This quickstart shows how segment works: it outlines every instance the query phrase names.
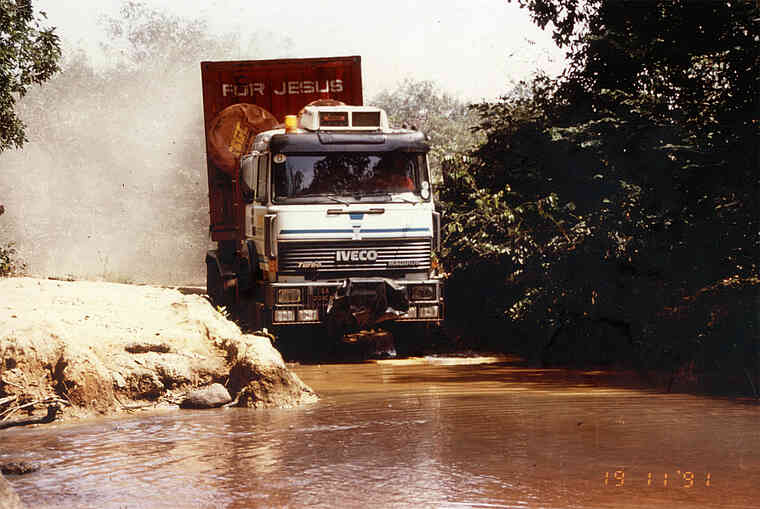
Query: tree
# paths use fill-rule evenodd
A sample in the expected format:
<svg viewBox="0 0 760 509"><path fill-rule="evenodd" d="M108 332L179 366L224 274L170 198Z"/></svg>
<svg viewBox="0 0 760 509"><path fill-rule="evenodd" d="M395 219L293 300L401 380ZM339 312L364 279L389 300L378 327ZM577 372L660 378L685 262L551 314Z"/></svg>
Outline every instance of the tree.
<svg viewBox="0 0 760 509"><path fill-rule="evenodd" d="M745 359L756 372L757 326L749 296L758 285L760 158L760 51L760 7L757 2L564 0L519 0L540 27L551 27L556 42L567 49L568 67L556 80L541 76L525 85L531 94L509 94L496 103L477 104L484 141L456 171L456 176L442 193L447 205L447 249L443 261L465 292L476 280L487 299L464 298L481 317L510 318L515 333L538 346L574 342L571 352L600 350L586 347L604 340L599 327L612 327L628 346L636 345L645 357L677 364L697 360L704 368L735 365L718 359ZM725 341L726 324L740 324ZM447 295L459 295L458 287Z"/></svg>
<svg viewBox="0 0 760 509"><path fill-rule="evenodd" d="M143 2L130 0L123 3L117 17L102 17L100 22L108 35L108 40L101 45L105 51L131 69L144 72L145 68L158 69L172 69L189 66L196 66L203 59L228 57L241 46L238 36L234 34L210 34L207 22L200 19L184 18L151 8Z"/></svg>
<svg viewBox="0 0 760 509"><path fill-rule="evenodd" d="M59 70L58 63L61 54L58 37L53 29L41 26L39 18L35 17L31 0L0 0L0 152L12 147L21 148L26 140L25 125L17 116L15 110L16 100L24 96L31 85L40 84L48 79ZM40 12L40 17L46 17L45 12Z"/></svg>
<svg viewBox="0 0 760 509"><path fill-rule="evenodd" d="M760 63L757 46L760 41L760 6L756 0L654 0L647 2L594 0L582 2L575 0L518 0L520 5L528 9L541 29L551 24L555 42L568 49L569 66L558 83L560 96L566 104L572 102L575 108L599 100L606 106L613 97L603 95L604 90L616 90L648 98L649 114L691 125L749 121L758 117L760 78L755 71Z"/></svg>
<svg viewBox="0 0 760 509"><path fill-rule="evenodd" d="M405 79L393 91L384 90L373 98L371 103L385 110L393 127L400 127L404 125L418 129L427 135L430 141L433 167L437 170L441 160L454 153L466 151L475 146L479 138L473 131L478 122L478 117L475 111L471 109L469 104L441 91L434 82Z"/></svg>
<svg viewBox="0 0 760 509"><path fill-rule="evenodd" d="M595 159L598 166L590 174L624 181L641 189L638 228L641 235L665 229L672 239L667 249L675 262L675 269L703 274L704 280L684 276L694 284L703 284L720 275L753 270L759 246L757 236L747 233L746 225L757 225L758 168L760 164L760 26L760 5L755 1L692 1L658 0L644 3L632 1L520 0L541 28L552 24L555 40L568 48L569 67L559 79L547 86L541 100L553 139ZM720 245L709 246L710 239L721 239ZM562 171L552 176L562 181Z"/></svg>

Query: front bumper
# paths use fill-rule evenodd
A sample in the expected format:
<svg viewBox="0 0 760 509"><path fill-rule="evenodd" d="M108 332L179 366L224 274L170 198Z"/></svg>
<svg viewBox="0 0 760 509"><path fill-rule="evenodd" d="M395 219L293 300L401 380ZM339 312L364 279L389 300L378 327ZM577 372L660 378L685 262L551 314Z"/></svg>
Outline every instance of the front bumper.
<svg viewBox="0 0 760 509"><path fill-rule="evenodd" d="M325 324L328 318L328 309L336 300L336 296L346 285L349 280L338 282L309 281L294 283L270 283L264 288L265 302L265 311L268 323L275 326L288 325ZM444 298L443 285L440 279L434 279L408 281L400 280L388 280L381 278L350 278L350 282L355 288L374 287L383 282L387 282L398 288L402 288L408 301L408 309L402 309L391 318L387 314L383 315L383 320L391 319L398 322L439 323L444 319Z"/></svg>

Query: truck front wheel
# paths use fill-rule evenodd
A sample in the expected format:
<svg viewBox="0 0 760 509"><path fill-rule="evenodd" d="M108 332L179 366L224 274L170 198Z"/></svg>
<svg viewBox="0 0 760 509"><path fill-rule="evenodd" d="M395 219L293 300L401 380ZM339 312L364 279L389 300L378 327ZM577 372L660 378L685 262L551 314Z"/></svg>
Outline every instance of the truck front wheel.
<svg viewBox="0 0 760 509"><path fill-rule="evenodd" d="M224 308L229 312L231 309L231 305L234 301L230 293L230 290L225 288L224 280L220 271L219 265L215 257L211 253L206 257L207 275L207 294L212 304L218 308Z"/></svg>

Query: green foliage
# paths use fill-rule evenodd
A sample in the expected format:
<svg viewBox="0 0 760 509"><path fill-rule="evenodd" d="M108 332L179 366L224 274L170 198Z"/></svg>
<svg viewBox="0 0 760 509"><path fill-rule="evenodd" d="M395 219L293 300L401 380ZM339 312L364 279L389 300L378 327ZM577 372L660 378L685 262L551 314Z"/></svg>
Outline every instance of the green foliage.
<svg viewBox="0 0 760 509"><path fill-rule="evenodd" d="M42 27L39 20L35 15L30 0L0 0L0 152L12 147L21 148L26 140L25 125L16 115L15 106L17 99L24 96L31 85L41 83L47 80L57 71L60 52L58 36L54 32L54 28ZM45 13L41 11L40 16L45 17Z"/></svg>
<svg viewBox="0 0 760 509"><path fill-rule="evenodd" d="M8 243L4 245L0 245L0 277L14 276L23 275L26 270L26 264L19 260L17 251L14 243Z"/></svg>
<svg viewBox="0 0 760 509"><path fill-rule="evenodd" d="M479 120L477 113L466 103L442 91L431 81L417 81L407 78L392 91L383 91L372 99L371 104L384 109L388 114L390 124L395 127L407 126L416 128L426 134L430 139L432 164L435 172L439 170L441 161L450 154L468 150L480 142L480 136L473 131Z"/></svg>
<svg viewBox="0 0 760 509"><path fill-rule="evenodd" d="M569 67L557 80L540 76L495 103L476 105L484 141L476 150L456 159L442 194L447 245L441 260L451 273L450 310L486 330L509 330L514 341L552 360L568 361L575 352L594 363L630 359L632 347L651 365L675 365L699 358L703 369L716 368L723 357L743 358L756 370L758 357L736 355L758 341L746 294L758 274L760 162L759 134L760 62L758 51L760 10L755 2L633 2L554 0L522 0L540 26L553 26L555 41L568 48ZM741 322L735 342L719 336L725 322ZM725 304L733 291L738 305ZM683 300L710 304L683 306ZM666 310L687 309L678 315Z"/></svg>
<svg viewBox="0 0 760 509"><path fill-rule="evenodd" d="M221 315L226 319L231 319L231 315L230 311L227 306L223 306L217 305L213 308Z"/></svg>
<svg viewBox="0 0 760 509"><path fill-rule="evenodd" d="M760 103L760 77L756 71L760 63L760 54L757 50L760 39L760 7L754 0L724 1L692 1L655 0L651 2L551 0L519 0L520 5L528 7L535 21L543 28L551 24L555 40L568 48L569 66L554 86L552 100L547 103L547 112L560 122L596 119L611 113L615 115L637 114L657 125L679 126L684 136L703 150L724 150L741 136L758 136Z"/></svg>

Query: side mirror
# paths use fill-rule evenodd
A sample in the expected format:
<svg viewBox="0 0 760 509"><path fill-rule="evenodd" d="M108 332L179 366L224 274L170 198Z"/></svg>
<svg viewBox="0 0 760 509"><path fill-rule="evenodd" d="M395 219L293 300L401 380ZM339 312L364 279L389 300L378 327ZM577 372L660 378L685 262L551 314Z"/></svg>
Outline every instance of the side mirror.
<svg viewBox="0 0 760 509"><path fill-rule="evenodd" d="M429 182L425 181L421 184L420 196L425 200L428 200L430 197L430 186Z"/></svg>

